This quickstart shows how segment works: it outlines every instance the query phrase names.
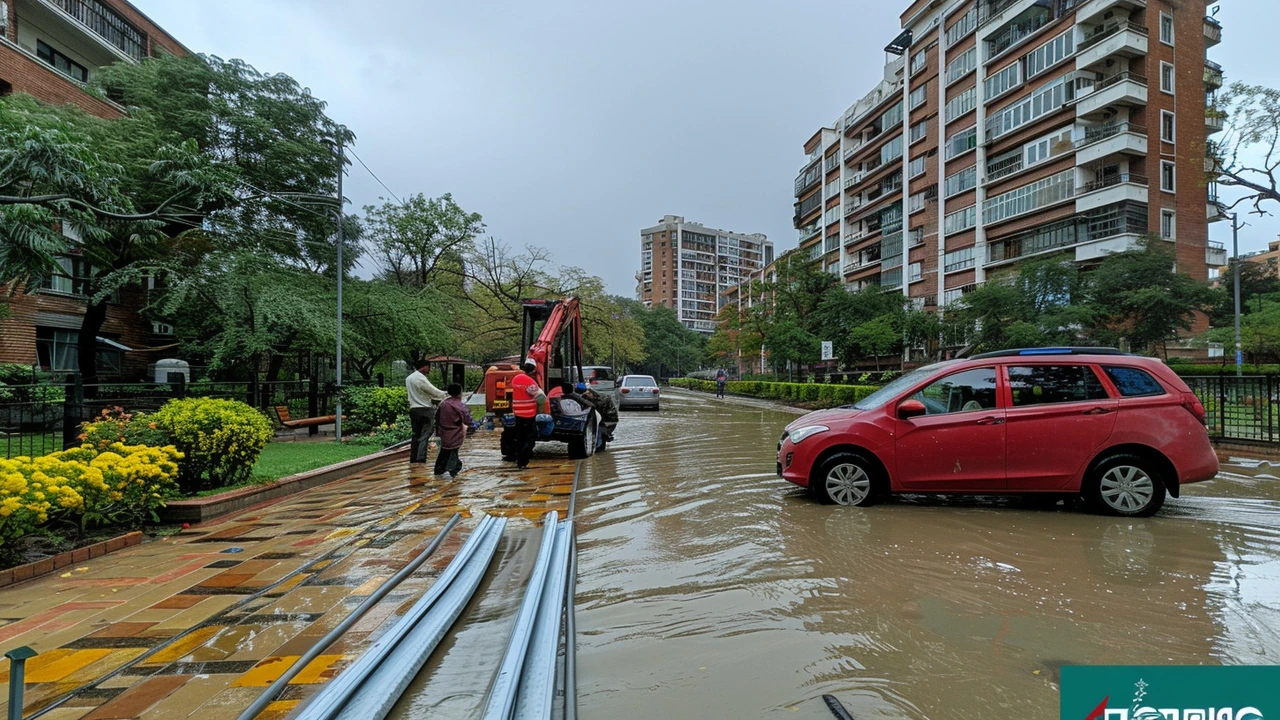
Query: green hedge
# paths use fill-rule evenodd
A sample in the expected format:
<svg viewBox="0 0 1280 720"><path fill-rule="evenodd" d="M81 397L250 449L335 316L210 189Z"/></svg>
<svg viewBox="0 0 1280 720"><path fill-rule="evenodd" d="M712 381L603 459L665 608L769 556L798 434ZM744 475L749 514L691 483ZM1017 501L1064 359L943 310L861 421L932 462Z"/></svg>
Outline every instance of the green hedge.
<svg viewBox="0 0 1280 720"><path fill-rule="evenodd" d="M811 404L824 407L833 407L855 403L879 389L874 386L775 382L755 380L729 381L726 388L729 393L767 399ZM715 381L685 378L670 379L671 386L704 392L715 393L716 385Z"/></svg>
<svg viewBox="0 0 1280 720"><path fill-rule="evenodd" d="M1179 375L1189 376L1235 375L1235 363L1219 364L1198 364L1174 362L1170 362L1169 367ZM1280 374L1280 365L1272 364L1242 364L1242 375L1259 375Z"/></svg>

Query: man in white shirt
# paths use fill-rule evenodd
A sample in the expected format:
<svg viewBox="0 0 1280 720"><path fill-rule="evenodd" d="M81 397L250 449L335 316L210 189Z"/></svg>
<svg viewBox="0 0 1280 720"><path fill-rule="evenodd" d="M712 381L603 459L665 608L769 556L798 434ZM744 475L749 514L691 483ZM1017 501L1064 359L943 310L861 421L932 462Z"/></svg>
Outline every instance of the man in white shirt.
<svg viewBox="0 0 1280 720"><path fill-rule="evenodd" d="M430 363L425 360L420 360L417 365L417 370L406 377L406 388L410 410L412 432L410 464L426 464L429 443L438 406L448 395L436 387L429 379Z"/></svg>

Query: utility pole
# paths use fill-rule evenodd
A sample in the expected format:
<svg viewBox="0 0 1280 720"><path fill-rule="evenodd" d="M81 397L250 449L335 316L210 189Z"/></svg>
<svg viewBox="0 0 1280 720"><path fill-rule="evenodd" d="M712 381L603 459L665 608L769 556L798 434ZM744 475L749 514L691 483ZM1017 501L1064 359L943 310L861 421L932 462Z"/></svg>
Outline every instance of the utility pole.
<svg viewBox="0 0 1280 720"><path fill-rule="evenodd" d="M345 272L343 261L344 232L343 219L345 204L343 193L343 180L345 172L345 156L343 140L339 137L338 144L339 173L337 183L339 206L337 213L337 319L335 384L336 404L335 441L342 442L342 340L343 318L343 279Z"/></svg>
<svg viewBox="0 0 1280 720"><path fill-rule="evenodd" d="M1237 213L1232 212L1233 248L1232 266L1233 274L1234 320L1235 357L1237 378L1242 376L1241 309L1240 266L1238 248L1238 233L1239 227Z"/></svg>

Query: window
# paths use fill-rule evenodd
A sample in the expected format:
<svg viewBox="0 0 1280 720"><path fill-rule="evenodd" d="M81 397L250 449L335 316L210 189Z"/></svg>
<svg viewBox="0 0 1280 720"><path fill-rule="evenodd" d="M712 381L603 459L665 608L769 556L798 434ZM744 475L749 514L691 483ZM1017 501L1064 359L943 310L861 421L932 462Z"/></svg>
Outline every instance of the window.
<svg viewBox="0 0 1280 720"><path fill-rule="evenodd" d="M1161 172L1160 179L1162 191L1172 193L1176 192L1176 186L1175 163L1170 161L1161 161Z"/></svg>
<svg viewBox="0 0 1280 720"><path fill-rule="evenodd" d="M910 102L909 103L911 109L914 109L924 104L927 99L927 92L928 88L926 83L912 91L909 97Z"/></svg>
<svg viewBox="0 0 1280 720"><path fill-rule="evenodd" d="M997 72L984 81L985 99L990 100L999 96L1021 84L1021 68L1020 63L1016 62Z"/></svg>
<svg viewBox="0 0 1280 720"><path fill-rule="evenodd" d="M1075 50L1074 39L1074 28L1048 42L1030 53L1025 57L1026 63L1026 78L1030 79L1050 68L1073 54Z"/></svg>
<svg viewBox="0 0 1280 720"><path fill-rule="evenodd" d="M976 166L970 166L946 178L945 183L944 197L950 197L975 187L976 185Z"/></svg>
<svg viewBox="0 0 1280 720"><path fill-rule="evenodd" d="M963 92L949 101L946 106L946 122L950 122L975 108L976 104L976 86Z"/></svg>
<svg viewBox="0 0 1280 720"><path fill-rule="evenodd" d="M1160 41L1163 43L1171 46L1174 45L1174 21L1172 16L1162 12L1160 15L1159 27Z"/></svg>
<svg viewBox="0 0 1280 720"><path fill-rule="evenodd" d="M83 83L87 82L88 78L86 69L63 54L52 48L42 41L37 40L37 57L59 72L74 80Z"/></svg>
<svg viewBox="0 0 1280 720"><path fill-rule="evenodd" d="M922 262L916 262L910 264L908 267L908 282L914 282L922 280Z"/></svg>
<svg viewBox="0 0 1280 720"><path fill-rule="evenodd" d="M1101 382L1091 367L1083 365L1036 365L1032 366L1008 366L1007 370L1014 408L1038 405L1103 400L1109 398Z"/></svg>
<svg viewBox="0 0 1280 720"><path fill-rule="evenodd" d="M914 144L916 142L926 137L927 133L927 121L922 121L910 127L910 143Z"/></svg>
<svg viewBox="0 0 1280 720"><path fill-rule="evenodd" d="M914 213L924 209L925 205L925 198L924 193L916 193L908 197L908 213Z"/></svg>
<svg viewBox="0 0 1280 720"><path fill-rule="evenodd" d="M1176 236L1176 211L1164 209L1161 212L1161 238L1168 240L1173 240Z"/></svg>
<svg viewBox="0 0 1280 720"><path fill-rule="evenodd" d="M978 368L949 375L925 387L912 398L924 403L928 415L933 415L988 410L997 408L996 373L994 368Z"/></svg>
<svg viewBox="0 0 1280 720"><path fill-rule="evenodd" d="M42 277L36 285L43 291L81 297L87 297L92 294L92 282L96 274L88 262L77 256L62 256L54 260L60 269L50 276ZM107 303L119 304L118 291L107 296Z"/></svg>
<svg viewBox="0 0 1280 720"><path fill-rule="evenodd" d="M944 291L941 307L946 307L953 304L965 294L964 288L952 288Z"/></svg>
<svg viewBox="0 0 1280 720"><path fill-rule="evenodd" d="M970 150L976 149L977 141L976 143L977 131L976 126L972 126L948 138L945 153L945 158L949 160Z"/></svg>
<svg viewBox="0 0 1280 720"><path fill-rule="evenodd" d="M79 372L78 351L78 331L44 327L36 327L36 341L37 359L42 369L51 372ZM122 365L122 353L118 348L100 343L95 353L98 370L104 374L120 374Z"/></svg>
<svg viewBox="0 0 1280 720"><path fill-rule="evenodd" d="M914 54L911 61L911 69L910 71L912 75L924 69L927 64L927 48Z"/></svg>
<svg viewBox="0 0 1280 720"><path fill-rule="evenodd" d="M879 125L882 132L894 126L901 124L903 119L903 104L899 102L881 116Z"/></svg>
<svg viewBox="0 0 1280 720"><path fill-rule="evenodd" d="M1122 397L1137 397L1162 395L1167 392L1157 380L1144 370L1128 367L1112 367L1104 367L1105 373L1115 386Z"/></svg>
<svg viewBox="0 0 1280 720"><path fill-rule="evenodd" d="M987 122L986 132L988 141L993 140L1045 115L1057 111L1066 102L1074 97L1073 86L1067 82L1069 76L1065 76L1038 90L1030 97L994 113Z"/></svg>
<svg viewBox="0 0 1280 720"><path fill-rule="evenodd" d="M1075 171L1072 169L1002 194L987 200L984 206L984 222L989 223L997 222L1030 212L1045 206L1070 198L1074 196L1074 187Z"/></svg>
<svg viewBox="0 0 1280 720"><path fill-rule="evenodd" d="M912 178L918 177L926 172L927 160L926 156L922 155L911 160L909 168L910 176Z"/></svg>
<svg viewBox="0 0 1280 720"><path fill-rule="evenodd" d="M950 234L957 233L974 227L976 223L976 205L956 211L945 216L944 221L944 234Z"/></svg>
<svg viewBox="0 0 1280 720"><path fill-rule="evenodd" d="M959 56L947 65L947 84L953 83L959 80L975 70L977 63L977 48L973 47Z"/></svg>
<svg viewBox="0 0 1280 720"><path fill-rule="evenodd" d="M887 143L881 148L880 161L884 164L903 157L903 137L900 135Z"/></svg>
<svg viewBox="0 0 1280 720"><path fill-rule="evenodd" d="M1174 94L1175 90L1175 82L1174 67L1172 64L1162 61L1160 65L1160 87L1162 92L1169 94Z"/></svg>
<svg viewBox="0 0 1280 720"><path fill-rule="evenodd" d="M1176 133L1175 114L1169 111L1161 110L1161 141L1173 144L1176 140L1175 133Z"/></svg>
<svg viewBox="0 0 1280 720"><path fill-rule="evenodd" d="M960 18L946 30L946 42L948 47L953 46L962 39L966 37L976 29L977 25L977 8L975 7Z"/></svg>
<svg viewBox="0 0 1280 720"><path fill-rule="evenodd" d="M949 252L944 255L944 272L948 273L971 268L975 266L975 248L972 246Z"/></svg>

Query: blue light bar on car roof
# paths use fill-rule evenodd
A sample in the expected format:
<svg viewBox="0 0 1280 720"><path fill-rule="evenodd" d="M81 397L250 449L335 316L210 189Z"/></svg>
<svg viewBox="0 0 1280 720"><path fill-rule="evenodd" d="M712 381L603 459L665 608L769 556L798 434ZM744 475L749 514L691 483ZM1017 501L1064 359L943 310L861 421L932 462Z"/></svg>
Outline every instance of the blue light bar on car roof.
<svg viewBox="0 0 1280 720"><path fill-rule="evenodd" d="M1052 355L1071 354L1073 349L1067 348L1031 348L1029 349L1024 349L1019 352L1020 355Z"/></svg>

